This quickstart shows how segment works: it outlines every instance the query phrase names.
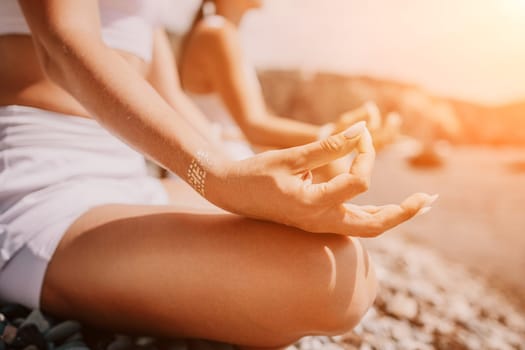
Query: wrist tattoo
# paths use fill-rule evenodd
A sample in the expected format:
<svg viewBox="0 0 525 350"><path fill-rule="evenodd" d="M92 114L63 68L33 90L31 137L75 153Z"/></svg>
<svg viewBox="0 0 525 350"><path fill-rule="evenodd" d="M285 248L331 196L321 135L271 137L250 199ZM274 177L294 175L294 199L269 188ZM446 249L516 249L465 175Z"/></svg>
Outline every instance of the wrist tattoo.
<svg viewBox="0 0 525 350"><path fill-rule="evenodd" d="M207 173L204 167L210 164L209 156L207 152L199 151L197 154L196 158L192 160L190 164L187 172L188 182L201 196L205 197L205 182Z"/></svg>

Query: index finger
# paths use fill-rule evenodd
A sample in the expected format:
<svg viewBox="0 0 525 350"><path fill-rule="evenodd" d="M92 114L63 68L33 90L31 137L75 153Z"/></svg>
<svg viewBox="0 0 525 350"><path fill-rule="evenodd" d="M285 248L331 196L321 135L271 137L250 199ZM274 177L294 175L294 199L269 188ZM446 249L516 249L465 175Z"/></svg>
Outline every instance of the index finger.
<svg viewBox="0 0 525 350"><path fill-rule="evenodd" d="M360 137L366 129L366 124L363 122L359 122L343 132L315 142L293 148L295 153L288 163L295 173L300 173L317 168L346 155L353 151L359 144Z"/></svg>
<svg viewBox="0 0 525 350"><path fill-rule="evenodd" d="M369 186L372 171L375 159L375 152L371 136L368 130L365 127L355 147L358 153L352 163L349 173L340 174L326 182L317 184L311 184L305 188L306 194L312 202L328 203L340 203L348 200L367 190Z"/></svg>
<svg viewBox="0 0 525 350"><path fill-rule="evenodd" d="M361 135L357 147L358 154L354 159L352 165L350 169L350 173L362 179L369 184L375 160L375 155L376 155L371 134L366 128Z"/></svg>

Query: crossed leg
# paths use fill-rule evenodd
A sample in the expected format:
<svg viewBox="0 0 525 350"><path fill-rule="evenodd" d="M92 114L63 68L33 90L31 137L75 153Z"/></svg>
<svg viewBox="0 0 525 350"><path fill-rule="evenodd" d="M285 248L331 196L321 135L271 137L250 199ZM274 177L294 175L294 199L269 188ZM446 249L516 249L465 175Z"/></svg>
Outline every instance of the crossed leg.
<svg viewBox="0 0 525 350"><path fill-rule="evenodd" d="M92 209L78 219L65 234L48 266L42 291L41 304L43 309L57 315L74 318L90 324L115 330L174 337L209 339L251 347L282 347L308 334L332 334L341 333L354 327L375 298L376 282L368 256L357 240L341 236L309 233L272 223L248 219L229 214L196 212L178 207L109 205Z"/></svg>

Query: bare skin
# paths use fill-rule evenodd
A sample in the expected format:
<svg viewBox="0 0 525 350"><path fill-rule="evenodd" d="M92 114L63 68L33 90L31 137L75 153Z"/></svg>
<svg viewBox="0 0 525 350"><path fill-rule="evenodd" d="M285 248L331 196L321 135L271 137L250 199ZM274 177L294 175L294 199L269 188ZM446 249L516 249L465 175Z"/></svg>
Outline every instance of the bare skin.
<svg viewBox="0 0 525 350"><path fill-rule="evenodd" d="M331 334L347 330L356 324L375 296L376 283L374 275L363 249L357 240L342 236L313 234L271 223L267 223L225 214L195 214L180 207L148 207L111 205L92 210L80 218L70 229L62 241L50 264L42 296L43 307L63 316L80 317L86 322L115 329L180 337L211 339L250 346L280 347L308 334Z"/></svg>
<svg viewBox="0 0 525 350"><path fill-rule="evenodd" d="M175 203L169 207L108 205L88 210L67 230L49 264L44 281L40 304L45 311L112 329L217 340L250 347L281 347L306 334L337 334L353 327L373 301L376 289L373 267L359 241L349 235L372 237L405 221L430 204L431 197L417 193L398 205L371 207L346 207L344 201L367 189L374 156L370 136L365 128L357 128L349 135L339 134L325 141L287 150L268 152L242 162L229 162L206 138L206 126L198 123L194 108L181 93L176 79L164 80L161 74L172 57L167 55L165 35L160 30L155 33L154 59L148 64L130 54L109 49L100 41L97 1L20 0L33 36L0 36L0 105L20 104L83 117L91 117L134 147L183 177L197 151L206 150L215 161L207 167L206 199L217 206L246 217L237 216L192 200L189 193L187 207ZM309 171L353 150L359 153L354 167L333 181L317 185L308 182Z"/></svg>
<svg viewBox="0 0 525 350"><path fill-rule="evenodd" d="M245 13L261 6L261 2L253 0L235 0L231 1L216 0L207 2L215 5L215 16L204 16L196 21L186 36L181 49L180 73L184 89L194 94L218 94L246 138L251 144L265 148L278 148L295 146L315 141L321 136L328 136L332 133L337 133L360 121L365 121L374 138L374 145L380 148L393 141L398 132L389 123L383 128L380 113L376 106L372 106L368 103L359 108L344 113L329 127L301 122L272 114L266 108L260 86L255 75L255 69L247 61L241 48L238 27ZM344 163L332 164L334 171L327 171L331 175L339 173Z"/></svg>

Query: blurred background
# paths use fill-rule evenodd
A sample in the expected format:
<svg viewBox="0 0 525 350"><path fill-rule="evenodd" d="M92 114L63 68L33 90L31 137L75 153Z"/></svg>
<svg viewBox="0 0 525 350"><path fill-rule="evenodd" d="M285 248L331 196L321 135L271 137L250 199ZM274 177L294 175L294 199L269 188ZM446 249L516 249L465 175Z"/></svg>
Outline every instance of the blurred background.
<svg viewBox="0 0 525 350"><path fill-rule="evenodd" d="M356 339L344 339L346 346L364 346L367 331L376 336L385 333L383 345L368 344L372 348L386 349L389 339L401 338L420 339L419 346L401 348L425 348L421 344L431 344L431 348L456 349L525 349L525 326L521 317L525 312L525 0L367 0L266 0L262 9L248 14L240 27L246 58L256 66L268 106L279 114L319 124L330 121L343 112L370 100L378 104L382 114L397 112L401 116L403 137L379 153L370 191L356 199L357 203L375 204L397 202L414 191L437 193L441 196L430 213L367 243L372 249L384 287L367 326L357 331ZM200 2L196 0L166 2L165 21L172 34L174 49L187 28ZM332 344L326 340L312 339L304 348ZM383 328L377 329L380 317L390 319ZM406 328L420 335L405 336ZM426 338L418 329L433 335Z"/></svg>

